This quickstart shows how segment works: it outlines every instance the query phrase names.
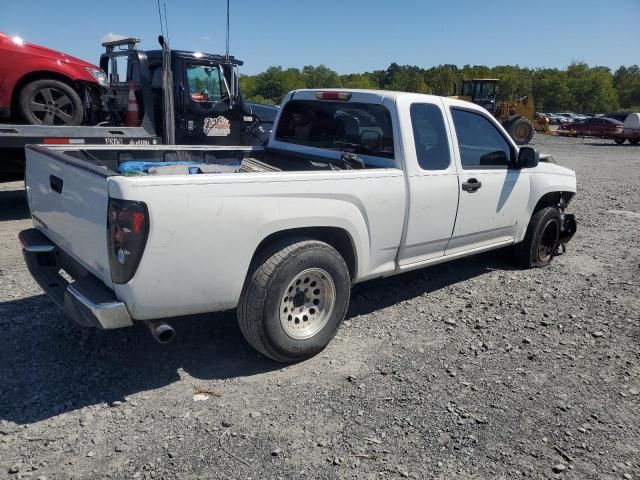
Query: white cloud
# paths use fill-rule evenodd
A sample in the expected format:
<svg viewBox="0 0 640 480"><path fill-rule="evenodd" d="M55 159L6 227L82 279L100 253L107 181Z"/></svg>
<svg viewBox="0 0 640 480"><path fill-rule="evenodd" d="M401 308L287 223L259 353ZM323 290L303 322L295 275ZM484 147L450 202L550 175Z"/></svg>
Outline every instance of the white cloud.
<svg viewBox="0 0 640 480"><path fill-rule="evenodd" d="M103 42L108 42L115 41L127 38L127 36L111 32L110 32L103 36L102 41Z"/></svg>
<svg viewBox="0 0 640 480"><path fill-rule="evenodd" d="M201 36L200 39L206 41L208 41L212 38L208 35L203 35L205 36Z"/></svg>

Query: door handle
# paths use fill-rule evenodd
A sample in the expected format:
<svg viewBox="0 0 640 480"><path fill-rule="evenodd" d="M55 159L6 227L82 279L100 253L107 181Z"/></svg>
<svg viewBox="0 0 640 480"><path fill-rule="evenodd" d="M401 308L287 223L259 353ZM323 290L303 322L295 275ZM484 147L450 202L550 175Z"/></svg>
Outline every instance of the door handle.
<svg viewBox="0 0 640 480"><path fill-rule="evenodd" d="M50 175L50 186L51 190L60 194L62 193L63 185L63 180L60 178L56 176L52 175Z"/></svg>
<svg viewBox="0 0 640 480"><path fill-rule="evenodd" d="M472 193L476 191L481 188L482 184L481 182L474 178L470 178L467 182L462 183L462 190Z"/></svg>

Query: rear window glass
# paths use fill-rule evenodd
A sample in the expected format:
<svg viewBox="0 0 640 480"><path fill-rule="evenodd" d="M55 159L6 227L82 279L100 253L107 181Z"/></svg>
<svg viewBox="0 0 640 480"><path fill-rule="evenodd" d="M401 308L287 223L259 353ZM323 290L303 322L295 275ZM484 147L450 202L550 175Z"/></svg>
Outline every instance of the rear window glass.
<svg viewBox="0 0 640 480"><path fill-rule="evenodd" d="M394 155L392 126L390 113L384 106L365 103L332 101L294 100L286 104L281 115L275 138L280 141L313 147L353 151L357 153L392 159Z"/></svg>

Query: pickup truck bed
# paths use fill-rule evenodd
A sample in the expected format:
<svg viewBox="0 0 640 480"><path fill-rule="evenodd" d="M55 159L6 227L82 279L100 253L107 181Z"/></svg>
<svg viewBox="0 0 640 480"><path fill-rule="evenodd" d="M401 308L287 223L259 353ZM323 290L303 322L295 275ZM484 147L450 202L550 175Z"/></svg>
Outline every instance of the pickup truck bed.
<svg viewBox="0 0 640 480"><path fill-rule="evenodd" d="M575 218L565 211L576 190L575 174L527 147L518 148L503 129L484 109L466 102L416 94L370 91L304 91L291 92L285 99L267 148L151 146L132 147L27 146L26 191L35 228L20 234L26 262L38 282L69 315L84 324L110 329L133 324L134 319L147 322L158 340L173 329L160 319L236 308L243 336L259 351L279 361L295 361L314 355L331 340L346 312L351 284L515 244L518 263L528 267L545 267L576 231ZM125 162L161 162L160 167L135 175L120 173ZM196 162L194 170L162 165L167 162Z"/></svg>
<svg viewBox="0 0 640 480"><path fill-rule="evenodd" d="M257 148L193 147L86 148L29 146L27 150L27 194L34 224L53 242L90 273L114 291L126 303L133 319L144 320L230 309L236 307L251 257L247 252L255 252L259 244L275 230L310 227L335 227L338 214L338 226L347 227L358 236L353 240L366 247L361 257L356 278L363 279L394 268L395 250L400 240L404 211L404 180L399 169L331 170L322 162L317 170L303 170L311 165L305 158L297 172L257 170L256 166L278 164L282 168L294 161L291 157L265 157L265 150ZM150 229L144 255L134 279L124 285L114 284L111 279L105 223L110 198L134 198L148 205ZM125 176L117 173L118 163L135 160L155 161L161 159L191 161L203 159L209 163L248 163L257 171L213 174ZM185 275L194 283L186 289L171 279ZM176 222L170 232L163 224L165 218ZM200 273L192 270L193 261L202 266ZM317 206L318 198L323 198L322 209ZM213 278L211 271L225 272ZM256 183L262 192L257 197ZM384 188L385 196L376 194Z"/></svg>

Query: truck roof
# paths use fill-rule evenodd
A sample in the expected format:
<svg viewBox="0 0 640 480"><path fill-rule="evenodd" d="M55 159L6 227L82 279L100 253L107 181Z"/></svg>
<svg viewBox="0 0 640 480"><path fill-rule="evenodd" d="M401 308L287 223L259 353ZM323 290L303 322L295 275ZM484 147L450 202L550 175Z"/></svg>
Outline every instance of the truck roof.
<svg viewBox="0 0 640 480"><path fill-rule="evenodd" d="M300 89L289 92L282 102L287 102L291 100L312 100L317 98L315 93L322 92L338 92L351 93L358 96L358 101L363 101L367 103L382 103L385 99L389 99L395 102L404 97L410 97L409 101L417 101L421 98L432 101L441 102L448 107L458 107L470 110L475 110L481 112L486 113L486 109L471 102L442 96L409 92L367 89L331 88L319 89ZM350 100L356 101L356 98L350 98Z"/></svg>
<svg viewBox="0 0 640 480"><path fill-rule="evenodd" d="M416 93L412 92L395 91L375 89L362 89L340 88L317 88L315 89L298 89L291 92L294 96L298 93L332 92L342 92L358 94L364 94L377 96L381 99L386 98L396 99L403 96L414 96L418 95L430 98L437 98L444 99L458 103L458 101L441 96L429 94ZM465 102L462 104L466 105L470 102Z"/></svg>
<svg viewBox="0 0 640 480"><path fill-rule="evenodd" d="M171 49L172 54L182 58L210 61L220 63L227 61L226 57L224 55L212 54L201 52L199 52ZM149 50L145 52L147 57L156 59L162 57L162 50ZM230 56L228 61L234 65L243 66L243 61L237 59L233 56Z"/></svg>

